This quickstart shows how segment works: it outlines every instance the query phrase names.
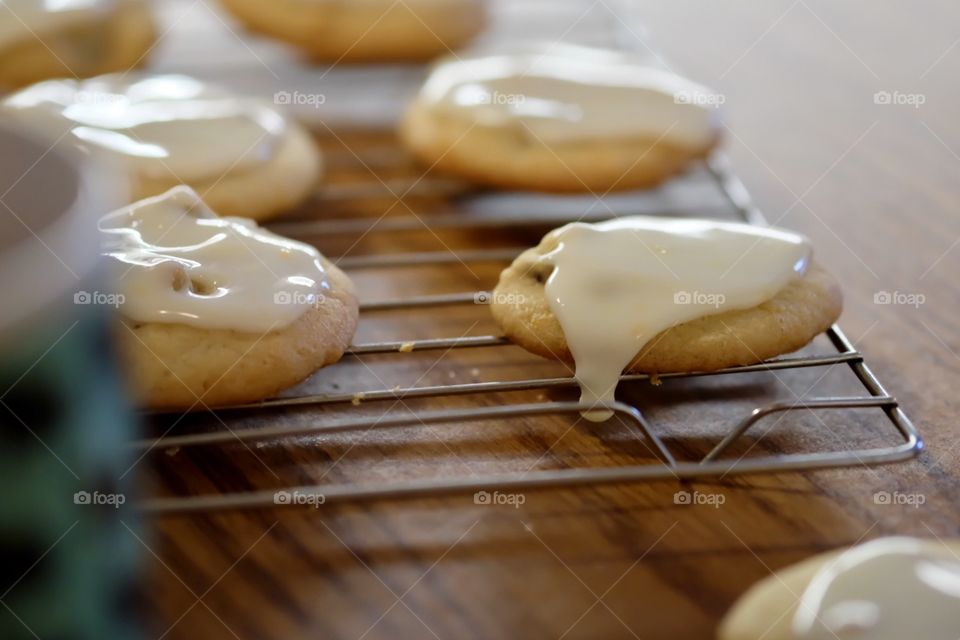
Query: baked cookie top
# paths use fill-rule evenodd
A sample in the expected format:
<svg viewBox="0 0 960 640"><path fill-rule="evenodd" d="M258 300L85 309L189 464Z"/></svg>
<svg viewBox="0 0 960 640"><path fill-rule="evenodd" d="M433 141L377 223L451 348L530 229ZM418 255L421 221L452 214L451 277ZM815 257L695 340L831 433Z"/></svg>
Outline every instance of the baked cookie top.
<svg viewBox="0 0 960 640"><path fill-rule="evenodd" d="M393 0L305 0L293 0L287 4L314 5L326 5L339 6L347 9L354 8L388 8L395 4ZM423 8L446 7L455 7L470 4L476 4L478 0L404 0L404 4L408 6L411 11Z"/></svg>
<svg viewBox="0 0 960 640"><path fill-rule="evenodd" d="M60 0L53 2L38 0L4 0L2 10L11 15L4 15L0 21L0 48L31 38L41 38L62 29L67 29L111 16L120 6L137 2L142 4L142 0Z"/></svg>
<svg viewBox="0 0 960 640"><path fill-rule="evenodd" d="M136 323L182 324L204 329L224 329L255 333L281 329L293 323L308 310L320 306L333 289L323 257L314 247L273 234L245 218L222 218L214 215L191 189L182 185L158 197L147 199L103 217L99 224L119 312Z"/></svg>
<svg viewBox="0 0 960 640"><path fill-rule="evenodd" d="M859 640L901 640L905 638L955 638L960 625L960 561L957 541L944 542L905 537L891 537L877 539L848 549L821 554L781 571L753 586L735 606L723 623L719 635L724 640L752 640L761 636L776 640L834 640L838 638L855 638Z"/></svg>
<svg viewBox="0 0 960 640"><path fill-rule="evenodd" d="M196 184L263 167L274 159L283 142L289 122L271 106L254 99L238 96L224 89L184 75L155 75L125 74L103 76L86 80L55 80L39 83L7 97L2 104L6 113L28 125L40 127L49 133L70 135L81 147L128 166L135 176L151 180L166 180Z"/></svg>
<svg viewBox="0 0 960 640"><path fill-rule="evenodd" d="M484 127L505 128L550 145L635 138L657 139L676 147L700 148L708 146L717 138L719 125L717 109L723 98L709 89L665 70L654 67L630 53L571 45L534 46L525 51L450 59L436 66L419 94L418 104L444 116L466 119Z"/></svg>
<svg viewBox="0 0 960 640"><path fill-rule="evenodd" d="M492 300L494 315L509 337L534 353L574 362L584 403L611 403L620 374L625 370L656 373L715 369L754 362L799 348L835 321L841 306L838 287L824 271L811 266L812 249L805 237L782 230L708 220L634 216L596 224L573 223L549 233L537 247L523 253L502 274Z"/></svg>

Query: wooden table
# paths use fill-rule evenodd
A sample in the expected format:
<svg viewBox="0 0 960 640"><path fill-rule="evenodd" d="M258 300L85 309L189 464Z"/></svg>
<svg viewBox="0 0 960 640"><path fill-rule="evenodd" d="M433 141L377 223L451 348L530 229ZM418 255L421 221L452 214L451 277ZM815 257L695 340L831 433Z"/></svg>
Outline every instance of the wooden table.
<svg viewBox="0 0 960 640"><path fill-rule="evenodd" d="M157 518L146 540L151 638L270 638L709 638L726 609L753 582L812 553L884 535L953 536L960 532L960 459L957 381L960 370L960 293L954 281L960 265L960 121L956 120L960 67L960 7L946 0L903 4L779 0L765 3L634 2L653 35L650 42L686 73L720 89L727 98L728 144L735 167L771 220L810 235L820 260L843 279L847 302L841 324L920 429L929 447L916 461L879 468L744 477L686 485L722 505L677 505L677 482L528 493L521 507L476 505L471 496L301 509ZM196 494L319 482L374 481L510 469L603 466L654 461L630 431L575 424L569 418L539 418L265 443L154 454L144 466L162 494ZM789 388L812 395L850 383L821 372L774 377L761 373L725 380L633 385L620 394L666 424L664 437L686 458L702 455L742 411ZM311 380L307 389L324 392L564 373L564 367L506 348L351 358ZM839 448L890 439L889 424L876 414L855 412L791 421L756 442L766 452ZM490 288L502 264L454 264L445 267L353 273L366 299ZM497 331L482 310L470 306L421 313L367 315L357 340L475 335ZM353 238L316 238L330 255L530 244L538 234L432 232L425 229L407 234L371 234L352 247ZM337 412L297 411L270 418L288 424L429 408L572 398L569 392L531 393L348 407ZM386 200L345 205L350 215L404 214L429 202ZM921 306L874 304L879 291L924 295ZM383 141L379 136L345 136L346 146L359 152ZM264 423L262 417L223 417L232 426ZM874 94L885 90L897 101L924 104L876 104ZM198 417L177 425L180 433L212 421ZM877 491L913 504L877 504ZM344 184L361 169L337 173ZM322 131L328 149L340 144Z"/></svg>

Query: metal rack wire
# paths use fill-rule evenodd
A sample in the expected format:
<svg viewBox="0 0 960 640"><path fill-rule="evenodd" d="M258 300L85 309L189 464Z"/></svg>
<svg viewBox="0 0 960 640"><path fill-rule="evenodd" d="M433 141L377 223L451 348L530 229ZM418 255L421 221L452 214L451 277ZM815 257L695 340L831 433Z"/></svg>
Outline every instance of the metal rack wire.
<svg viewBox="0 0 960 640"><path fill-rule="evenodd" d="M381 484L332 484L292 487L279 491L314 497L310 505L369 500L411 498L483 491L513 491L671 479L679 481L739 474L795 471L891 463L913 458L924 447L921 437L897 401L885 389L837 325L825 332L835 352L818 355L784 357L758 364L707 372L663 374L661 380L846 365L861 383L864 395L816 397L792 402L779 401L756 407L736 423L699 462L679 462L639 408L618 401L611 407L617 417L638 430L657 462L629 466L509 472L463 478L433 478ZM726 459L723 454L767 415L817 410L874 409L882 411L899 436L899 442L884 447ZM403 428L420 425L452 425L457 423L552 415L574 415L589 408L576 402L542 402L527 404L435 410L410 415L355 419L342 424L259 428L173 436L139 441L132 446L142 451L219 445L310 435ZM359 395L365 401L433 398L573 387L577 384L571 376L374 390L357 393L299 396L219 409L218 413L355 403ZM156 514L289 506L297 506L298 502L278 500L277 489L242 493L150 499L140 504L141 510ZM511 343L500 335L354 344L346 358L374 354L409 354L423 351L505 346ZM746 222L759 225L768 224L723 156L715 155L707 164L708 173L727 201ZM454 259L447 253L409 253L355 257L339 261L348 270L444 264ZM543 218L520 215L483 217L437 215L430 218L431 228L520 228L544 224ZM399 300L367 301L361 305L361 313L401 309L420 309L450 305L471 304L486 292L421 296ZM328 221L295 221L274 226L283 233L329 233L365 231L365 220L332 220ZM459 254L456 261L510 261L521 248L474 250ZM422 220L398 216L379 223L377 231L422 228ZM648 375L624 374L621 382L648 380ZM596 213L585 220L609 218L611 214Z"/></svg>

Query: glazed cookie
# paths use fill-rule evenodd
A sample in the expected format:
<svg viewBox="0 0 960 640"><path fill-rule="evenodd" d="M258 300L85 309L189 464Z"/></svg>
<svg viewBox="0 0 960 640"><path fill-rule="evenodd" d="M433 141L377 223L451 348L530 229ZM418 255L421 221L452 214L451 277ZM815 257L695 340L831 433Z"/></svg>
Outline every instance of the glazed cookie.
<svg viewBox="0 0 960 640"><path fill-rule="evenodd" d="M358 324L358 305L350 280L312 247L268 232L247 219L216 217L188 187L178 187L163 195L142 201L103 218L100 226L121 324L118 333L122 356L140 404L154 409L189 409L259 401L302 381L317 369L340 360Z"/></svg>
<svg viewBox="0 0 960 640"><path fill-rule="evenodd" d="M62 80L40 83L6 98L2 110L30 126L42 127L47 133L62 133L83 148L100 155L126 169L131 181L132 201L158 195L181 183L193 187L210 207L222 214L265 220L296 206L311 193L321 172L321 155L306 129L284 117L271 106L254 99L236 96L226 90L180 75L104 76L84 81Z"/></svg>
<svg viewBox="0 0 960 640"><path fill-rule="evenodd" d="M555 45L530 52L451 60L437 65L406 114L399 131L406 147L426 165L485 185L502 188L556 192L603 192L650 187L688 169L693 162L708 155L720 139L717 107L723 99L712 91L673 74L639 62L631 54L563 45Z"/></svg>
<svg viewBox="0 0 960 640"><path fill-rule="evenodd" d="M826 271L811 263L812 250L805 238L788 232L742 224L705 220L635 216L594 224L574 223L549 233L536 248L525 251L502 273L492 298L492 314L510 339L533 353L574 363L585 403L610 403L621 372L652 373L704 371L754 363L801 348L836 321L843 303L838 284Z"/></svg>
<svg viewBox="0 0 960 640"><path fill-rule="evenodd" d="M146 58L156 39L154 22L145 0L65 0L57 2L45 2L37 0L6 0L0 4L0 89L14 89L47 79L62 77L87 77L114 72L127 71L137 66Z"/></svg>
<svg viewBox="0 0 960 640"><path fill-rule="evenodd" d="M357 62L429 59L457 48L469 41L487 25L486 0L404 0L398 3L391 0L270 0L222 0L223 4L250 28L297 46L318 61L341 62Z"/></svg>
<svg viewBox="0 0 960 640"><path fill-rule="evenodd" d="M845 550L821 554L777 572L751 587L734 606L722 623L718 635L721 640L900 640L908 638L931 640L955 640L960 629L960 592L955 588L960 582L960 540L931 541L909 538L882 538Z"/></svg>

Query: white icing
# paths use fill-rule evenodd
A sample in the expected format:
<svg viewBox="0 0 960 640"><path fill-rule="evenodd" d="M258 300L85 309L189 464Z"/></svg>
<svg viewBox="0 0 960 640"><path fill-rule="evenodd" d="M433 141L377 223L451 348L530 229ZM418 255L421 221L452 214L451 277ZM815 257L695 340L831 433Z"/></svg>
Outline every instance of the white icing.
<svg viewBox="0 0 960 640"><path fill-rule="evenodd" d="M826 565L815 576L803 594L793 622L793 634L797 640L956 640L960 635L960 559L941 543L909 538L884 538L854 547Z"/></svg>
<svg viewBox="0 0 960 640"><path fill-rule="evenodd" d="M0 0L0 48L31 37L42 37L62 29L70 28L90 20L97 20L109 15L115 10L118 0Z"/></svg>
<svg viewBox="0 0 960 640"><path fill-rule="evenodd" d="M7 111L17 118L58 134L68 132L84 147L125 162L135 174L148 178L195 183L218 179L227 172L238 172L258 167L271 161L285 131L285 119L272 108L252 99L237 97L226 91L186 76L176 75L142 76L110 75L83 81L59 80L40 83L10 96L4 102Z"/></svg>
<svg viewBox="0 0 960 640"><path fill-rule="evenodd" d="M650 66L623 52L565 45L553 45L528 52L476 57L440 63L431 74L420 93L420 100L442 113L468 118L483 126L512 128L523 135L549 143L563 143L599 139L623 139L633 137L659 139L675 145L700 148L708 145L717 137L719 94L670 72Z"/></svg>
<svg viewBox="0 0 960 640"><path fill-rule="evenodd" d="M805 273L812 252L809 243L804 237L785 231L736 223L691 219L669 219L635 215L596 224L574 223L552 232L560 244L540 259L554 268L544 287L549 304L560 324L576 364L576 376L582 390L582 401L592 405L612 403L619 376L628 364L655 335L675 325L728 310L749 308L767 301L791 281ZM599 421L611 417L607 410L586 413L586 418Z"/></svg>
<svg viewBox="0 0 960 640"><path fill-rule="evenodd" d="M118 308L122 314L138 322L176 323L211 329L229 329L248 332L264 332L288 326L310 308L322 303L330 287L319 253L311 246L284 238L258 227L252 220L240 218L220 218L210 211L189 187L177 187L160 196L144 200L106 216L100 220L104 254L108 259L111 279L122 298Z"/></svg>

